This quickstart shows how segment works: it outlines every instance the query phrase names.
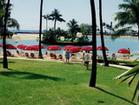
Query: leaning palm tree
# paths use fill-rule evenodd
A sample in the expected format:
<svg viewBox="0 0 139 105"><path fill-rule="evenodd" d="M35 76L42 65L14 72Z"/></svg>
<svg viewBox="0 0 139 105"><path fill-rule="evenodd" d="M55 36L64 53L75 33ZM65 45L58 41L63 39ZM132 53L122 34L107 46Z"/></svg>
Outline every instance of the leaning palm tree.
<svg viewBox="0 0 139 105"><path fill-rule="evenodd" d="M117 20L118 21L117 26L118 27L123 26L121 27L128 25L133 25L137 26L138 32L138 39L139 37L139 0L126 0L122 1L125 3L119 5L119 9L122 9L122 11L118 12L116 15L115 20Z"/></svg>
<svg viewBox="0 0 139 105"><path fill-rule="evenodd" d="M97 68L96 55L97 55L96 48L96 26L97 28L96 23L96 18L95 5L94 0L90 0L91 9L92 19L92 35L93 33L92 39L93 43L92 44L94 50L93 51L93 59L92 63L93 61L91 74L89 86L91 87L95 87L96 85L96 78Z"/></svg>
<svg viewBox="0 0 139 105"><path fill-rule="evenodd" d="M42 28L42 14L43 4L43 0L41 0L40 5L40 20L39 33L39 58L43 59L42 58L44 57L42 57L41 44L41 40Z"/></svg>
<svg viewBox="0 0 139 105"><path fill-rule="evenodd" d="M56 30L56 23L57 21L61 22L65 22L65 21L62 17L62 16L58 10L56 9L55 8L53 12L52 10L52 12L49 16L49 20L53 20L54 22L54 30Z"/></svg>
<svg viewBox="0 0 139 105"><path fill-rule="evenodd" d="M132 69L127 71L116 77L116 79L122 79L121 83L122 82L128 81L129 87L131 84L135 85L135 89L134 94L132 98L132 101L139 102L139 93L138 95L139 91L139 66L137 66Z"/></svg>
<svg viewBox="0 0 139 105"><path fill-rule="evenodd" d="M102 19L102 0L99 0L99 10L100 24L100 31L101 39L102 49L103 47L102 51L104 60L105 66L109 66L109 65L106 54L105 45L103 31L103 26L102 22L103 24Z"/></svg>
<svg viewBox="0 0 139 105"><path fill-rule="evenodd" d="M76 33L80 31L79 25L78 25L76 20L74 19L70 20L67 24L67 25L69 28L69 32L71 35L71 39L72 37L71 41L73 42L73 41L76 37Z"/></svg>

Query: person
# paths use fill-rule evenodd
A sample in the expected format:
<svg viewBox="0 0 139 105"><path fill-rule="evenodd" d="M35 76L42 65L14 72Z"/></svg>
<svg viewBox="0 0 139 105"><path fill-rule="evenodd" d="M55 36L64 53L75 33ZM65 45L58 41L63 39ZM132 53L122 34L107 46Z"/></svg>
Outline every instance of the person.
<svg viewBox="0 0 139 105"><path fill-rule="evenodd" d="M87 71L89 68L90 56L88 50L84 55L84 66L85 64Z"/></svg>
<svg viewBox="0 0 139 105"><path fill-rule="evenodd" d="M130 57L130 52L131 54L130 49L129 47L128 49L129 53L127 57L129 60Z"/></svg>
<svg viewBox="0 0 139 105"><path fill-rule="evenodd" d="M70 52L66 51L65 55L66 63L69 63L70 56Z"/></svg>
<svg viewBox="0 0 139 105"><path fill-rule="evenodd" d="M112 55L112 60L116 60L116 56L114 52Z"/></svg>

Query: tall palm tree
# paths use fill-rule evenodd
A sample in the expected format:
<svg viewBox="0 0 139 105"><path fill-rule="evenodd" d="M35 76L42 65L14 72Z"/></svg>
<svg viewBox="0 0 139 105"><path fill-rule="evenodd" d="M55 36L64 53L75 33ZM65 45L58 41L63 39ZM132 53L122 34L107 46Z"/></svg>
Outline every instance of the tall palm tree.
<svg viewBox="0 0 139 105"><path fill-rule="evenodd" d="M76 20L74 19L70 20L67 24L67 25L69 28L69 32L71 35L72 40L70 41L74 42L73 41L76 37L76 33L80 31L79 25L78 25Z"/></svg>
<svg viewBox="0 0 139 105"><path fill-rule="evenodd" d="M43 59L42 58L44 57L42 57L41 44L41 40L42 28L42 16L43 4L43 0L41 0L40 5L40 20L39 33L39 58Z"/></svg>
<svg viewBox="0 0 139 105"><path fill-rule="evenodd" d="M119 9L122 9L122 11L118 12L116 15L115 20L117 20L118 21L117 26L118 27L122 26L121 27L128 25L136 25L138 30L138 39L139 37L139 0L124 0L123 2L125 3L119 4Z"/></svg>
<svg viewBox="0 0 139 105"><path fill-rule="evenodd" d="M54 30L56 30L56 23L57 21L61 22L65 22L65 21L62 17L62 16L58 10L56 9L55 8L53 12L52 10L52 12L49 16L49 20L53 20L54 22Z"/></svg>
<svg viewBox="0 0 139 105"><path fill-rule="evenodd" d="M102 19L102 0L99 0L99 10L100 24L100 31L101 39L102 49L103 47L102 51L104 60L105 66L109 66L109 65L106 54L105 45L103 31L103 26L102 22L103 24Z"/></svg>
<svg viewBox="0 0 139 105"><path fill-rule="evenodd" d="M3 68L9 69L8 68L8 63L6 51L6 40L7 26L8 16L10 3L10 0L8 0L7 3L7 5L5 10L5 14L4 18L5 16L4 21L4 29L3 36L4 34L3 39Z"/></svg>
<svg viewBox="0 0 139 105"><path fill-rule="evenodd" d="M96 17L95 4L94 0L90 0L91 9L92 19L92 35L93 33L92 37L92 41L93 41L92 45L94 50L93 51L93 57L92 61L93 59L92 63L93 61L91 74L89 86L91 87L95 87L96 85L96 80L97 68L96 55L97 57L96 46L96 26L97 28L96 23Z"/></svg>

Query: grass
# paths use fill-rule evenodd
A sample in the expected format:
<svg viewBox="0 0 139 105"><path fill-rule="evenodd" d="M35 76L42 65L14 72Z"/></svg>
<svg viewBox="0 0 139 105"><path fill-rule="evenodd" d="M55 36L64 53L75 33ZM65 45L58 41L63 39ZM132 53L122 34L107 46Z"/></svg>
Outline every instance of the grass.
<svg viewBox="0 0 139 105"><path fill-rule="evenodd" d="M97 79L97 87L95 88L91 88L88 86L90 77L90 71L85 70L84 66L80 64L68 64L52 62L31 61L23 60L10 60L9 67L10 71L7 71L3 72L2 69L2 64L1 62L0 69L1 67L0 78L0 105L136 105L130 101L131 98L133 94L134 89L133 87L129 87L125 84L123 83L119 85L119 81L112 79L116 76L123 72L124 71L114 68L108 67L98 66Z"/></svg>

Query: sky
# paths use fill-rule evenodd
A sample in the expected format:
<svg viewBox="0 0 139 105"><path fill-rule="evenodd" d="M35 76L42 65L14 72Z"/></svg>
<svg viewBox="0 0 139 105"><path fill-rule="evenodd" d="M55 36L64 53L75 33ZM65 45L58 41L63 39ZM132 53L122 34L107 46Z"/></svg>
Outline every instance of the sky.
<svg viewBox="0 0 139 105"><path fill-rule="evenodd" d="M68 30L67 23L74 18L78 23L79 25L82 23L92 24L91 23L91 15L90 4L90 0L44 0L43 9L43 15L50 14L54 9L58 9L62 15L63 19L67 20L66 21L66 22L59 23L61 22L57 22L57 27L59 27L66 30L67 28ZM22 30L38 30L39 28L39 18L40 0L11 0L11 2L13 5L11 13L11 17L16 19L19 22L21 31ZM115 13L119 11L118 9L118 5L124 1L122 0L102 0L103 2L103 21L107 23L114 22L114 19ZM96 5L97 19L97 24L99 24L99 18L98 14L99 10L98 1L100 0L95 0ZM53 27L53 22L49 20L48 23L48 27L51 28ZM45 29L46 24L46 22L43 18L43 29Z"/></svg>

